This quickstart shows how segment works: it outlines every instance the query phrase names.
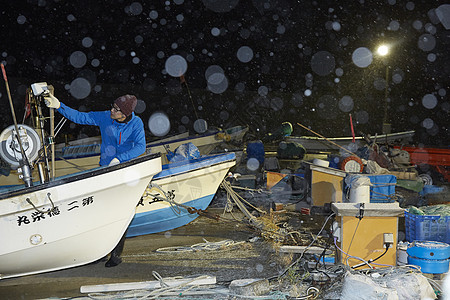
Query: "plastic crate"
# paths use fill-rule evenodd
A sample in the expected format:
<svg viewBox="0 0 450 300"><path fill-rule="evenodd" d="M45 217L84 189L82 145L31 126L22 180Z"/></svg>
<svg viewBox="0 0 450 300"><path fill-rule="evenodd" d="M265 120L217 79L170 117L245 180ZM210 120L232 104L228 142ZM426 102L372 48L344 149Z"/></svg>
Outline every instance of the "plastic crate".
<svg viewBox="0 0 450 300"><path fill-rule="evenodd" d="M428 194L432 194L441 193L445 191L444 186L425 185L424 185L423 189L418 193L423 196Z"/></svg>
<svg viewBox="0 0 450 300"><path fill-rule="evenodd" d="M450 216L441 216L419 215L412 214L406 211L405 212L405 223L406 237L407 241L412 242L415 240L426 241L436 241L450 244Z"/></svg>
<svg viewBox="0 0 450 300"><path fill-rule="evenodd" d="M369 175L363 174L369 178L372 185L370 188L370 203L390 203L395 202L394 198L395 192L395 185L397 182L396 176L388 174L378 175Z"/></svg>

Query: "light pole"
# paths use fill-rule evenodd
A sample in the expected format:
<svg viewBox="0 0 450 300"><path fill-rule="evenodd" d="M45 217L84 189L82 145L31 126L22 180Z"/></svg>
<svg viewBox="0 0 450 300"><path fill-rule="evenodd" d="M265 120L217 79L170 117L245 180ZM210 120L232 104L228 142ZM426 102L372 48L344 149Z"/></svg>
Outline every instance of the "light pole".
<svg viewBox="0 0 450 300"><path fill-rule="evenodd" d="M389 83L388 79L389 73L389 66L387 63L386 68L385 89L384 109L384 113L382 127L382 133L385 134L391 133L391 125L388 121L388 91ZM380 45L377 50L378 55L383 56L383 57L388 55L389 53L389 46L385 45Z"/></svg>

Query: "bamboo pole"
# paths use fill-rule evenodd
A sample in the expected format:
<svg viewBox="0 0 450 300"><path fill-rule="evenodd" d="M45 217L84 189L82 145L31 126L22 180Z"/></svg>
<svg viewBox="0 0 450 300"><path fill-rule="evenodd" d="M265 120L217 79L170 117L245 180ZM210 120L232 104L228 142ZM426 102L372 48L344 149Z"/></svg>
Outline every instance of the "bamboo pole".
<svg viewBox="0 0 450 300"><path fill-rule="evenodd" d="M359 156L354 153L343 147L337 144L316 132L299 123L296 124L307 130L320 137L334 145L342 149L348 153L354 156Z"/></svg>
<svg viewBox="0 0 450 300"><path fill-rule="evenodd" d="M13 119L16 132L16 136L19 146L24 164L22 167L23 180L28 187L33 185L32 179L31 176L31 167L22 143L19 130L17 121L15 113L12 99L7 78L5 67L3 63L1 63L1 67L6 87L8 98Z"/></svg>

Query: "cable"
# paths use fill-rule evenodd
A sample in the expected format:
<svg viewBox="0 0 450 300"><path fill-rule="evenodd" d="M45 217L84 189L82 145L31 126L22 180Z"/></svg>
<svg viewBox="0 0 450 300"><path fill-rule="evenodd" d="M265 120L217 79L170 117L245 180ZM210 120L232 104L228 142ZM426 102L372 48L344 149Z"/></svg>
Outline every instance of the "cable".
<svg viewBox="0 0 450 300"><path fill-rule="evenodd" d="M307 290L307 294L306 296L291 298L292 299L301 300L312 299L316 299L319 295L320 290L314 287L309 287Z"/></svg>
<svg viewBox="0 0 450 300"><path fill-rule="evenodd" d="M443 287L436 281L430 278L427 278L428 282L436 289L440 292L442 293L443 291Z"/></svg>
<svg viewBox="0 0 450 300"><path fill-rule="evenodd" d="M386 246L386 250L380 255L376 258L374 259L370 259L366 262L371 263L372 263L380 258L386 254L390 247L389 248L389 244L386 243L385 246ZM362 263L362 264L355 265L350 268L354 269L358 268L364 265L366 263Z"/></svg>
<svg viewBox="0 0 450 300"><path fill-rule="evenodd" d="M190 90L184 75L181 75L180 78L181 82L184 83L187 89L189 98L191 102L192 107L193 107L196 118L199 119L196 109L195 105L194 104Z"/></svg>
<svg viewBox="0 0 450 300"><path fill-rule="evenodd" d="M377 260L386 254L389 249L390 248L388 243L385 244L386 248L386 249L383 254L382 254L376 258L371 261L372 262L376 261Z"/></svg>
<svg viewBox="0 0 450 300"><path fill-rule="evenodd" d="M353 258L364 262L366 264L372 269L374 268L368 263L368 262L363 259L359 257L353 256L345 252L338 246L336 242L337 240L336 236L334 239L334 243L337 249L341 251L343 253L347 255L346 264L349 268L350 266L348 264L348 260L349 258Z"/></svg>
<svg viewBox="0 0 450 300"><path fill-rule="evenodd" d="M325 269L326 269L325 256L326 252L328 249L329 243L327 243L326 246L319 257L316 263L315 268L318 272L319 271L321 270L318 270L318 266L322 257L324 258L324 264L323 264ZM332 236L330 236L329 240L330 240ZM326 275L329 277L327 273Z"/></svg>
<svg viewBox="0 0 450 300"><path fill-rule="evenodd" d="M347 250L347 254L349 252L354 238L356 234L356 232L360 223L362 218L359 218L359 220L356 227L351 240L349 246ZM348 254L347 255L346 257L347 259Z"/></svg>
<svg viewBox="0 0 450 300"><path fill-rule="evenodd" d="M273 277L272 277L269 279L276 278L281 278L288 270L299 262L303 257L303 256L306 252L312 245L317 239L318 237L325 227L325 226L330 218L336 214L334 212L328 216L319 232L318 233L314 238L312 242L307 246L301 254L299 258L288 266L280 275Z"/></svg>
<svg viewBox="0 0 450 300"><path fill-rule="evenodd" d="M371 263L378 266L392 267L396 267L395 266L386 264L375 263Z"/></svg>

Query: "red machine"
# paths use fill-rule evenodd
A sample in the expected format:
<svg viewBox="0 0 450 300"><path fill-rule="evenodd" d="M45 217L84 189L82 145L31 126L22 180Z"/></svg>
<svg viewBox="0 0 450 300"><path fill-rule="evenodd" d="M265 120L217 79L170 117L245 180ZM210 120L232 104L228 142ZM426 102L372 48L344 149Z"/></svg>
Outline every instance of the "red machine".
<svg viewBox="0 0 450 300"><path fill-rule="evenodd" d="M439 174L448 182L450 182L450 149L436 148L430 148L426 147L424 148L408 146L404 146L400 149L407 151L410 155L410 160L411 164L419 166L419 172L421 171L427 173L433 177L433 175ZM399 146L394 148L400 148Z"/></svg>

